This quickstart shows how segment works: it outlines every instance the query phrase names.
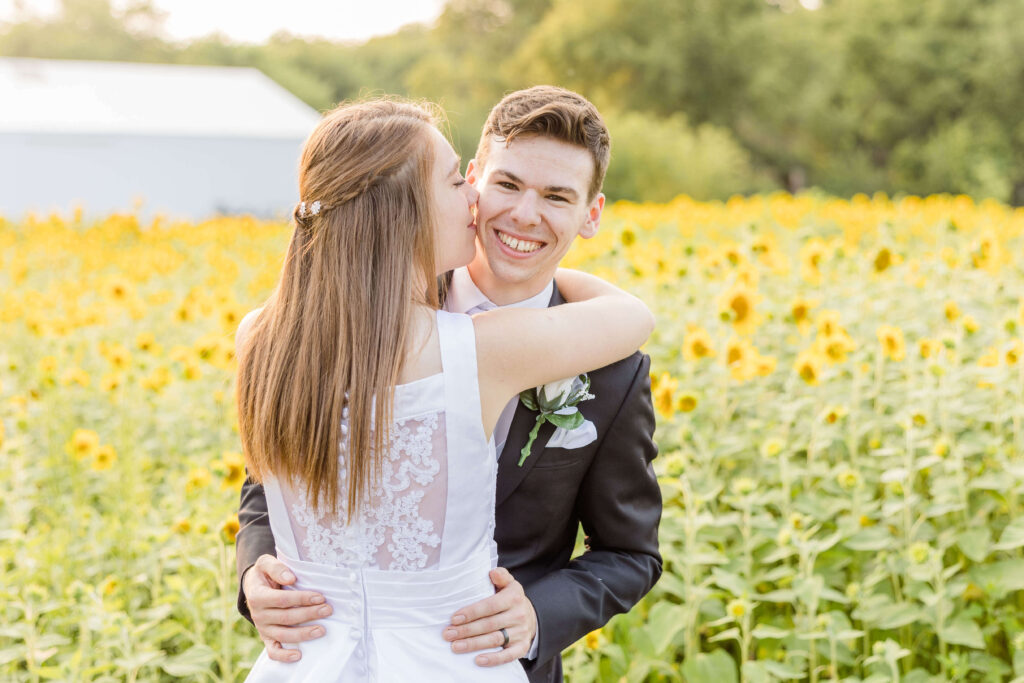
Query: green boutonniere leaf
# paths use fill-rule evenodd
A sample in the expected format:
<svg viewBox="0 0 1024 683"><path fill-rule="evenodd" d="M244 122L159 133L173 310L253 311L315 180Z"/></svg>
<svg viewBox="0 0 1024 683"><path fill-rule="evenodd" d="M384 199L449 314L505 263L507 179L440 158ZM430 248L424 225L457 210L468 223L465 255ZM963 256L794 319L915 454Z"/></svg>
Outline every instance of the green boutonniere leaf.
<svg viewBox="0 0 1024 683"><path fill-rule="evenodd" d="M520 400L527 409L538 412L535 423L529 434L527 443L521 450L518 464L520 468L530 454L532 446L544 422L550 422L557 427L568 430L578 429L586 420L576 406L582 401L594 398L589 392L590 380L586 373L577 377L570 392L549 399L539 388L530 389L520 393Z"/></svg>
<svg viewBox="0 0 1024 683"><path fill-rule="evenodd" d="M546 419L557 427L567 430L574 430L581 426L585 421L583 416L578 410L570 414L559 414L555 413L548 415Z"/></svg>
<svg viewBox="0 0 1024 683"><path fill-rule="evenodd" d="M520 393L519 397L521 402L531 411L535 411L539 410L536 395L536 389L529 389Z"/></svg>

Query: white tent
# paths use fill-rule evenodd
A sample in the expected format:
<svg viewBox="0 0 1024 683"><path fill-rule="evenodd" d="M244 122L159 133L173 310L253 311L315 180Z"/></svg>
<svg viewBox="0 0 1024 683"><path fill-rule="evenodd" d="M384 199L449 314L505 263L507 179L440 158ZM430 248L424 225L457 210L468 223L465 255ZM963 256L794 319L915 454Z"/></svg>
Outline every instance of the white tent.
<svg viewBox="0 0 1024 683"><path fill-rule="evenodd" d="M0 58L0 214L12 219L28 211L66 210L80 205L90 214L129 210L141 204L142 213L197 219L218 213L250 213L262 216L289 215L297 199L297 165L302 143L319 120L319 114L257 70L246 68Z"/></svg>

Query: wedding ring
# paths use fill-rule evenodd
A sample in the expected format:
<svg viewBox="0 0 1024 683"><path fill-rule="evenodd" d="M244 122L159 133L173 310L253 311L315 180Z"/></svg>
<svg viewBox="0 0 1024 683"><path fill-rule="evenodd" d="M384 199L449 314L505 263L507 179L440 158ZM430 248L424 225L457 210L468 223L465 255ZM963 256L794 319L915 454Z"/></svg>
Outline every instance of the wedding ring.
<svg viewBox="0 0 1024 683"><path fill-rule="evenodd" d="M501 644L502 649L507 648L508 644L509 646L510 639L506 628L500 628L499 631L502 635L505 641Z"/></svg>

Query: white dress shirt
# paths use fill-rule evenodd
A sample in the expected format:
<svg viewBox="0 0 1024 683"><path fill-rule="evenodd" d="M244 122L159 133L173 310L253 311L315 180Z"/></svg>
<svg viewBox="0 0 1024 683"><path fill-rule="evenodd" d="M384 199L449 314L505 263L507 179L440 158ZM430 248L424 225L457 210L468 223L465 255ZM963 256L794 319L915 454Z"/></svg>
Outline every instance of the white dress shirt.
<svg viewBox="0 0 1024 683"><path fill-rule="evenodd" d="M472 280L467 268L463 267L453 271L453 275L445 303L445 309L450 312L463 313L470 315L499 307L485 296ZM495 426L493 433L498 458L500 459L519 399L515 397L504 408ZM540 293L525 300L509 304L504 307L520 307L540 309L548 307L555 283L551 281ZM536 659L539 647L539 624L538 631L535 635L525 659L532 660ZM508 457L517 457L517 453L513 453Z"/></svg>

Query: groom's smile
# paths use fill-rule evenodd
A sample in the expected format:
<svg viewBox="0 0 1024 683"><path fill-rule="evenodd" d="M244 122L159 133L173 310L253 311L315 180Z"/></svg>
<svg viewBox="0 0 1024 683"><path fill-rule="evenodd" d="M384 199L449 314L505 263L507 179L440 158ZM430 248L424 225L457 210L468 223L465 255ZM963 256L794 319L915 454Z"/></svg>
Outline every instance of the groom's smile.
<svg viewBox="0 0 1024 683"><path fill-rule="evenodd" d="M548 137L532 135L515 138L510 144L492 137L483 167L471 161L466 175L480 193L477 214L478 234L476 255L469 268L473 280L495 303L502 305L527 299L543 290L552 279L559 263L578 235L588 239L596 233L604 200L602 194L589 201L587 196L593 173L593 160L588 150Z"/></svg>
<svg viewBox="0 0 1024 683"><path fill-rule="evenodd" d="M522 258L537 251L547 244L541 241L530 240L525 237L518 237L511 232L505 231L495 228L493 232L496 236L499 242L505 247L504 252L515 258Z"/></svg>

